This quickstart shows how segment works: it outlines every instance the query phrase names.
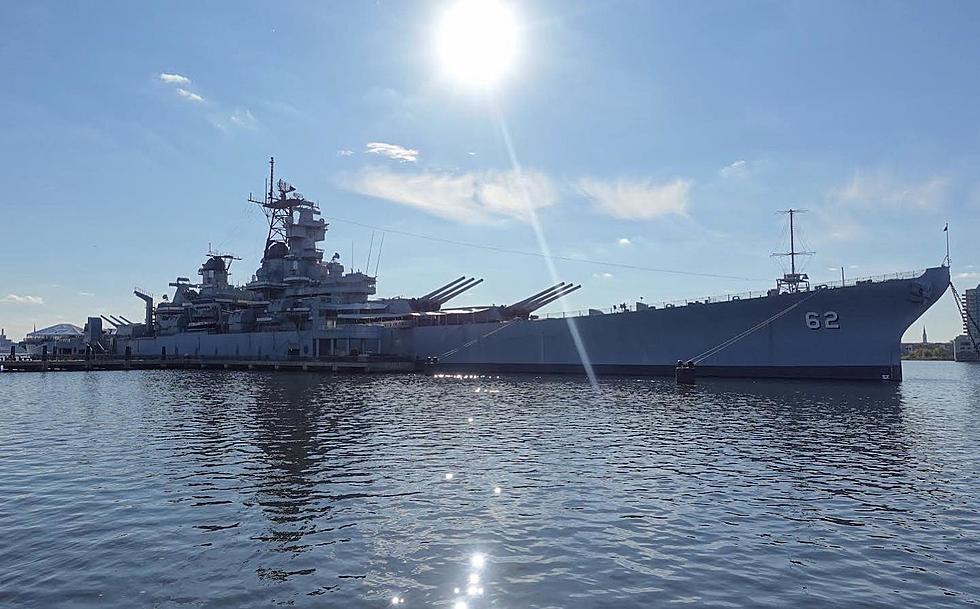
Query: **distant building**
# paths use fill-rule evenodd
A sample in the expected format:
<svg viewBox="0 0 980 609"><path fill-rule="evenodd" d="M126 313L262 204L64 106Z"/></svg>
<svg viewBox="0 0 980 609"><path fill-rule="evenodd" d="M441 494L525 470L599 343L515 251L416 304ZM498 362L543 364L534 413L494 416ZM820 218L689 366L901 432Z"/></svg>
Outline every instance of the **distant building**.
<svg viewBox="0 0 980 609"><path fill-rule="evenodd" d="M953 352L955 360L961 362L980 361L980 354L975 348L968 335L962 335L955 338L953 342Z"/></svg>
<svg viewBox="0 0 980 609"><path fill-rule="evenodd" d="M980 343L980 309L980 284L977 288L969 289L964 292L962 305L964 334L956 338L953 343L954 359L958 361L980 361L980 351L978 347Z"/></svg>
<svg viewBox="0 0 980 609"><path fill-rule="evenodd" d="M87 345L83 329L72 324L62 323L28 333L24 340L28 353L33 357L41 356L46 346L48 355L52 357L78 355L85 354Z"/></svg>

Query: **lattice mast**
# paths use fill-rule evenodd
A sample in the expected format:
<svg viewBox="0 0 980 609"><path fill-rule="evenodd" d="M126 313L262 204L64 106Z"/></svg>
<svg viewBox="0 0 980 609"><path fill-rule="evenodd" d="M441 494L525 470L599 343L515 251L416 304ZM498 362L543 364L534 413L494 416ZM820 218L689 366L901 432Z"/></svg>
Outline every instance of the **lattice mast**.
<svg viewBox="0 0 980 609"><path fill-rule="evenodd" d="M292 218L292 208L286 195L295 188L280 180L277 185L275 181L274 166L274 156L269 159L270 171L264 201L256 200L250 193L248 201L257 204L262 207L268 221L269 227L268 234L263 256L264 261L271 247L276 243L287 244L287 228ZM279 192L276 197L276 188Z"/></svg>

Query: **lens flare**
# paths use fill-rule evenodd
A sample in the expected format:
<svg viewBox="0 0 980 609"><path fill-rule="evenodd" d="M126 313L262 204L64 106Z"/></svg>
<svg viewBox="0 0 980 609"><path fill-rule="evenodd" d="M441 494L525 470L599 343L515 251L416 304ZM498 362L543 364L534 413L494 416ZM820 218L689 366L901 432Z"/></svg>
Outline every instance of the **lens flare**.
<svg viewBox="0 0 980 609"><path fill-rule="evenodd" d="M518 45L518 30L514 13L508 5L499 0L459 0L443 14L437 30L437 52L444 71L451 78L464 84L476 86L488 86L497 82L508 70L514 62Z"/></svg>

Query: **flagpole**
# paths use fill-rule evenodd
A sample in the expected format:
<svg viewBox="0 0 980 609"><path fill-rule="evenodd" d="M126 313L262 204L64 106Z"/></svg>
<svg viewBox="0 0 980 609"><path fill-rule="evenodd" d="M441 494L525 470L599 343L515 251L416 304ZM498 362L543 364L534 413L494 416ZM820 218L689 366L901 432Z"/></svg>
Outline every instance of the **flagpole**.
<svg viewBox="0 0 980 609"><path fill-rule="evenodd" d="M946 251L945 262L946 266L950 266L951 261L950 258L949 235L948 226L948 221L945 225L944 229L946 244Z"/></svg>

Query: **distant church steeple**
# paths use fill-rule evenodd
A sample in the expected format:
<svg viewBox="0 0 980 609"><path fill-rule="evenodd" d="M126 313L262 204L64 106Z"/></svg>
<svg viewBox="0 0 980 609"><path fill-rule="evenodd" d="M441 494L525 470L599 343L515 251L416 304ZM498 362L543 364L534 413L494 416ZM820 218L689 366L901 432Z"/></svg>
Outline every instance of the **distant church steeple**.
<svg viewBox="0 0 980 609"><path fill-rule="evenodd" d="M922 337L922 344L927 344L928 342L926 328L927 327L923 326Z"/></svg>

